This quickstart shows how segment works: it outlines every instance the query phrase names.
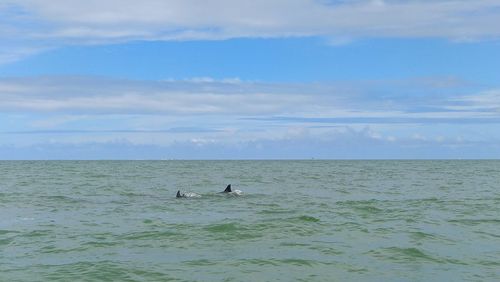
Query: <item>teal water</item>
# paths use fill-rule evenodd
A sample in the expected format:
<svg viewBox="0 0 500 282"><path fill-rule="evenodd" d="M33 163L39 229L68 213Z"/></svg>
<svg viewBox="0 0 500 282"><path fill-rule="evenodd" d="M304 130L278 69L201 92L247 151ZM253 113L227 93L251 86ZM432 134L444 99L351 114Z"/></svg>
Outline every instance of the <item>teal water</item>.
<svg viewBox="0 0 500 282"><path fill-rule="evenodd" d="M14 161L1 161L0 166L0 281L500 281L500 161ZM229 183L244 193L240 196L217 194ZM175 199L177 189L200 194L200 198Z"/></svg>

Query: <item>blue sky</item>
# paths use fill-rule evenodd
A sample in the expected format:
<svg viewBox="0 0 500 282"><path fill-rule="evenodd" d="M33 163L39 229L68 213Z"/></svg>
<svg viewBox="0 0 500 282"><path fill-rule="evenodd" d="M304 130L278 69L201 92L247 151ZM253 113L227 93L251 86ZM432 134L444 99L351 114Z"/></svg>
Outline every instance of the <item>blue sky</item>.
<svg viewBox="0 0 500 282"><path fill-rule="evenodd" d="M150 0L141 2L125 0L82 1L0 0L0 159L291 159L300 158L369 159L500 158L500 29L500 0L392 1L388 0L320 1L309 0L241 1L218 0L210 1Z"/></svg>

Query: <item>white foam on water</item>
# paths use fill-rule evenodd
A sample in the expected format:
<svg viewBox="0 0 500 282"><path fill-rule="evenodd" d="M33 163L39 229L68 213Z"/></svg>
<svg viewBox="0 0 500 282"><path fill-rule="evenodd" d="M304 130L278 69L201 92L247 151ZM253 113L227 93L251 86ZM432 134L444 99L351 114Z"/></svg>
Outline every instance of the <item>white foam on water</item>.
<svg viewBox="0 0 500 282"><path fill-rule="evenodd" d="M191 192L187 192L183 194L184 197L189 198L200 198L201 196L201 195Z"/></svg>
<svg viewBox="0 0 500 282"><path fill-rule="evenodd" d="M234 191L227 193L230 195L239 196L243 195L243 192L240 190L234 190Z"/></svg>

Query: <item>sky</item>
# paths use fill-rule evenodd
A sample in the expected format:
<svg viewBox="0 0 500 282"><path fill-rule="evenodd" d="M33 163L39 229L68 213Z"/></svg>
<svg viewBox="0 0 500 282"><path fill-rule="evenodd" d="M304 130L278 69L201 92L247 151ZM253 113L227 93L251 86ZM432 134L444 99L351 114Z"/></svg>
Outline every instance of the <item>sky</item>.
<svg viewBox="0 0 500 282"><path fill-rule="evenodd" d="M0 159L375 159L500 159L500 0L257 0L251 1L229 0L86 0L0 0Z"/></svg>

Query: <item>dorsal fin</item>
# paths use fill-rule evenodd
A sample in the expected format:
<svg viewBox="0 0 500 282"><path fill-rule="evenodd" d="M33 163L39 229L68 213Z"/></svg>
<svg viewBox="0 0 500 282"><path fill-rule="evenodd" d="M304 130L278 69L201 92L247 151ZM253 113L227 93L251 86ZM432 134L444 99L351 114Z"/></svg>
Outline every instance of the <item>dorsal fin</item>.
<svg viewBox="0 0 500 282"><path fill-rule="evenodd" d="M226 193L232 192L231 188L231 184L229 184L223 192Z"/></svg>
<svg viewBox="0 0 500 282"><path fill-rule="evenodd" d="M183 197L182 196L180 192L180 190L179 189L176 195L176 199L177 198Z"/></svg>

